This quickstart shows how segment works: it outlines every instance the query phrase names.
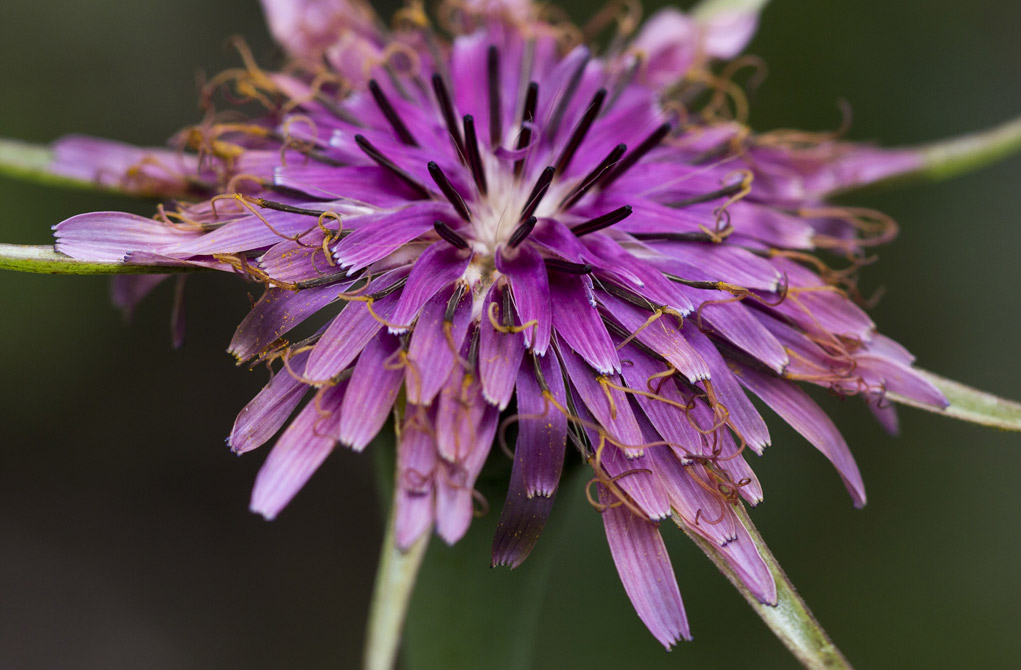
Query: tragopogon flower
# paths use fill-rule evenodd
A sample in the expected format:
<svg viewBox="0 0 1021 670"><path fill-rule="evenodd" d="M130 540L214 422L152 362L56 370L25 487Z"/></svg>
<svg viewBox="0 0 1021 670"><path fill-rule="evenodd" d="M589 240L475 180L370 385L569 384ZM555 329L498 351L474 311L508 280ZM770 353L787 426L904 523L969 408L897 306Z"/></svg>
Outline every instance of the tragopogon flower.
<svg viewBox="0 0 1021 670"><path fill-rule="evenodd" d="M895 225L880 213L827 204L827 195L916 167L918 156L848 145L829 136L790 132L756 135L741 123L744 98L731 79L738 65L712 69L712 61L736 56L754 30L755 14L735 12L698 20L667 9L634 34L630 15L617 16L619 32L601 52L587 43L599 24L583 32L522 0L446 3L439 14L448 42L414 6L398 14L392 30L384 30L366 5L343 0L264 3L273 34L292 58L286 72L265 72L251 61L211 82L267 109L253 122L215 116L177 137L183 152L139 150L79 137L59 142L55 170L145 192L179 196L150 219L112 211L80 215L56 226L57 250L86 261L220 268L266 285L265 293L239 327L229 349L242 363L275 365L272 381L241 411L228 441L241 454L278 437L256 481L251 509L274 518L337 445L361 451L397 414L396 539L404 549L432 530L452 544L467 532L475 508L474 484L495 443L513 440L513 467L493 552L493 564L518 565L530 553L549 515L569 445L592 471L591 502L601 512L611 553L637 614L667 647L690 634L679 591L657 524L670 517L713 543L760 602L776 601L775 581L732 507L739 498L756 505L763 492L743 452L761 453L771 438L748 394L756 395L832 461L856 505L865 504L864 486L851 454L835 426L796 382L862 397L888 430L897 430L887 391L934 408L946 405L942 393L912 369L911 354L881 334L855 301L854 276L867 248L890 239Z"/></svg>

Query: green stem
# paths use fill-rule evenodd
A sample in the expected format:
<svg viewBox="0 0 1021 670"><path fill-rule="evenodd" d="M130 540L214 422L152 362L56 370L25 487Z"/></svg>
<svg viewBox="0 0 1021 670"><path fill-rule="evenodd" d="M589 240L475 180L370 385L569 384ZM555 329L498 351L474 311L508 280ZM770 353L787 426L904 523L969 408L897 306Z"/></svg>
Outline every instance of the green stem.
<svg viewBox="0 0 1021 670"><path fill-rule="evenodd" d="M691 14L697 19L704 21L709 20L715 15L722 12L751 13L759 14L770 0L703 0L691 9Z"/></svg>
<svg viewBox="0 0 1021 670"><path fill-rule="evenodd" d="M961 420L1006 430L1021 431L1021 404L992 395L939 376L933 373L915 368L917 371L945 395L950 404L945 408L939 408L920 403L900 395L892 393L886 393L890 399L903 404Z"/></svg>
<svg viewBox="0 0 1021 670"><path fill-rule="evenodd" d="M717 546L692 530L678 517L674 517L675 523L695 542L741 594L753 609L779 639L805 667L811 670L830 669L851 670L851 665L829 638L804 602L752 523L743 504L738 502L733 509L753 540L758 551L769 568L777 588L777 604L773 606L761 604L744 584L719 552Z"/></svg>
<svg viewBox="0 0 1021 670"><path fill-rule="evenodd" d="M95 190L104 190L91 181L75 179L55 174L49 170L54 158L53 150L49 146L33 144L21 141L0 138L0 174L38 183L61 187Z"/></svg>
<svg viewBox="0 0 1021 670"><path fill-rule="evenodd" d="M50 274L85 275L148 274L161 274L204 271L208 268L189 265L144 265L125 263L110 263L90 262L72 258L56 251L49 245L16 245L0 243L0 269L12 270L24 272Z"/></svg>
<svg viewBox="0 0 1021 670"><path fill-rule="evenodd" d="M418 573L428 545L430 533L426 533L405 553L396 547L394 525L395 507L391 511L383 544L369 615L363 665L364 670L392 670L400 648L404 623Z"/></svg>
<svg viewBox="0 0 1021 670"><path fill-rule="evenodd" d="M916 176L935 180L947 179L977 169L1005 158L1021 150L1021 116L999 126L983 131L918 147L923 155L923 167Z"/></svg>

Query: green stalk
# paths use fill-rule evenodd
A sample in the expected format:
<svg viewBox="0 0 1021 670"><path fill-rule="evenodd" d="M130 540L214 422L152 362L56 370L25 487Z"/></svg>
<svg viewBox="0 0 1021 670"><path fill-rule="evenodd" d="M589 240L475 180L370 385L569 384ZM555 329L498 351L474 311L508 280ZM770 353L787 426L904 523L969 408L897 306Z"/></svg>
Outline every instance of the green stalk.
<svg viewBox="0 0 1021 670"><path fill-rule="evenodd" d="M777 587L777 604L773 606L762 604L743 583L721 554L718 546L702 537L675 515L673 520L703 551L745 599L756 613L805 668L812 670L850 670L852 666L830 639L797 591L765 543L761 535L752 523L743 504L739 503L732 508L755 544L756 548L768 567Z"/></svg>
<svg viewBox="0 0 1021 670"><path fill-rule="evenodd" d="M189 265L144 265L125 263L110 263L90 262L72 258L54 250L50 245L16 245L0 243L0 269L34 273L73 275L161 274L204 271L208 268Z"/></svg>

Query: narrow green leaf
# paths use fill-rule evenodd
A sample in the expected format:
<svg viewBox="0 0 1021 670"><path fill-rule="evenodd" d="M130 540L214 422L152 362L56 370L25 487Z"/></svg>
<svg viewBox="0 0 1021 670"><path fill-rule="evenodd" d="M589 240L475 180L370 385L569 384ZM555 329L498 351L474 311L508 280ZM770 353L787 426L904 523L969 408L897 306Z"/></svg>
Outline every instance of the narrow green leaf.
<svg viewBox="0 0 1021 670"><path fill-rule="evenodd" d="M926 371L915 369L942 392L951 404L943 409L920 403L893 393L886 394L890 399L903 404L961 420L1006 430L1021 431L1021 404L995 396Z"/></svg>
<svg viewBox="0 0 1021 670"><path fill-rule="evenodd" d="M829 638L804 602L752 523L743 504L739 502L732 508L752 538L757 549L769 568L777 588L778 601L775 606L764 605L745 587L738 576L727 563L715 544L706 540L687 526L684 521L675 515L674 521L703 551L735 587L764 622L805 668L810 670L831 669L841 669L850 670L851 665Z"/></svg>
<svg viewBox="0 0 1021 670"><path fill-rule="evenodd" d="M369 615L363 666L364 670L392 670L400 648L404 623L418 573L429 542L430 534L425 534L405 553L396 548L394 524L395 512L392 508L383 544Z"/></svg>
<svg viewBox="0 0 1021 670"><path fill-rule="evenodd" d="M126 263L100 263L84 261L72 258L56 251L50 245L16 245L0 243L0 269L48 274L90 275L144 274L161 274L203 271L207 269L199 266L167 265L163 266L141 265Z"/></svg>

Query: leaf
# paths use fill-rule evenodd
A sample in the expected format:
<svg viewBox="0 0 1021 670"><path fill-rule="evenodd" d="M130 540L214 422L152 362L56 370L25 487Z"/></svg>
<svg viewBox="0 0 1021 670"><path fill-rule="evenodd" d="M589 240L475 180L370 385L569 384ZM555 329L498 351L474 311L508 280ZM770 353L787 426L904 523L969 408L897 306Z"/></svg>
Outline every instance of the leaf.
<svg viewBox="0 0 1021 670"><path fill-rule="evenodd" d="M1021 431L1021 404L995 396L926 371L914 369L942 392L951 404L943 409L920 403L893 393L887 393L887 397L899 403L969 422L1014 431Z"/></svg>
<svg viewBox="0 0 1021 670"><path fill-rule="evenodd" d="M732 509L753 540L756 548L770 570L777 589L777 605L762 604L744 584L719 551L719 547L690 529L680 517L674 515L674 521L702 550L742 595L756 613L805 668L812 670L825 669L850 669L851 665L829 638L804 602L752 523L743 504L739 501Z"/></svg>
<svg viewBox="0 0 1021 670"><path fill-rule="evenodd" d="M100 263L79 260L55 251L51 245L16 245L0 243L0 269L48 274L87 275L150 274L161 274L204 271L209 268L190 265L145 265L125 263Z"/></svg>

